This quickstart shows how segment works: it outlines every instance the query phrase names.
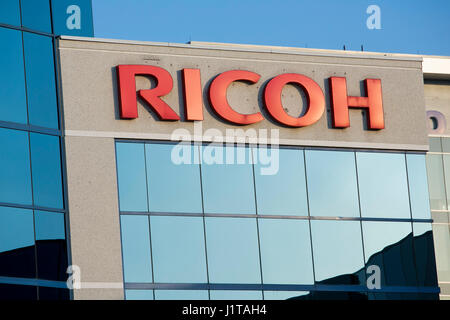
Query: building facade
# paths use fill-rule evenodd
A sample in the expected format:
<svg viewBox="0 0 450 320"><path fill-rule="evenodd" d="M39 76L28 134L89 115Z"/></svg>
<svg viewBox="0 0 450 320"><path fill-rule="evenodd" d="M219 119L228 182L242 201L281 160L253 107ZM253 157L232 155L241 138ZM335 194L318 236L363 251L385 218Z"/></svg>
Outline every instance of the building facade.
<svg viewBox="0 0 450 320"><path fill-rule="evenodd" d="M200 299L294 299L305 300L328 299L448 299L450 237L446 178L448 145L445 118L450 100L447 69L434 65L446 63L445 58L423 61L420 56L192 42L184 44L120 41L80 37L93 35L91 1L41 0L7 0L0 5L0 36L7 49L2 52L0 142L3 152L0 158L0 299Z"/></svg>

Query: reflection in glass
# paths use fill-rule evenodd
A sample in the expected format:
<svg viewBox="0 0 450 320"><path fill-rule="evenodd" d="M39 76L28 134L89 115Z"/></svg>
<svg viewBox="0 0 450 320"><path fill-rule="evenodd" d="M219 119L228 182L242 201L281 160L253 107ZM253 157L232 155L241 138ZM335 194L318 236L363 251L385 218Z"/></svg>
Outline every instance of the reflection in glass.
<svg viewBox="0 0 450 320"><path fill-rule="evenodd" d="M1 1L0 2L0 23L2 23L20 27L20 7L19 0L3 0ZM4 43L3 41L2 39L2 43Z"/></svg>
<svg viewBox="0 0 450 320"><path fill-rule="evenodd" d="M268 284L314 284L309 225L308 221L302 220L280 219L259 219L259 229L261 252L263 283Z"/></svg>
<svg viewBox="0 0 450 320"><path fill-rule="evenodd" d="M21 0L22 18L22 25L27 28L31 29L45 32L50 33L52 32L50 14L50 2L47 0Z"/></svg>
<svg viewBox="0 0 450 320"><path fill-rule="evenodd" d="M374 265L380 267L381 277L381 286L417 286L416 275L416 269L414 263L412 229L410 222L385 222L363 221L362 224L364 239L364 245L366 261L366 266Z"/></svg>
<svg viewBox="0 0 450 320"><path fill-rule="evenodd" d="M147 194L146 177L145 160L144 145L139 143L116 143L117 168L120 211L148 211L147 202Z"/></svg>
<svg viewBox="0 0 450 320"><path fill-rule="evenodd" d="M155 290L155 300L207 300L209 299L207 290Z"/></svg>
<svg viewBox="0 0 450 320"><path fill-rule="evenodd" d="M264 291L264 300L282 300L295 299L306 295L310 293L307 291Z"/></svg>
<svg viewBox="0 0 450 320"><path fill-rule="evenodd" d="M203 218L199 217L168 217L152 216L150 219L152 243L153 258L154 278L155 282L168 283L207 283L207 277L204 237Z"/></svg>
<svg viewBox="0 0 450 320"><path fill-rule="evenodd" d="M440 138L433 138L436 139L441 139L442 147L442 151L440 152L449 153L450 153L450 138L446 137L442 137ZM431 148L431 144L430 147L430 151L432 151Z"/></svg>
<svg viewBox="0 0 450 320"><path fill-rule="evenodd" d="M450 225L446 224L432 224L433 232L435 249L436 255L436 264L439 282L450 282Z"/></svg>
<svg viewBox="0 0 450 320"><path fill-rule="evenodd" d="M0 128L0 148L1 152L0 161L0 202L13 203L31 205L32 203L31 182L30 165L29 152L28 133L23 131L13 130Z"/></svg>
<svg viewBox="0 0 450 320"><path fill-rule="evenodd" d="M151 253L150 246L149 221L147 216L127 215L122 215L120 219L121 221L122 248L123 266L125 282L152 282Z"/></svg>
<svg viewBox="0 0 450 320"><path fill-rule="evenodd" d="M414 246L415 264L417 269L418 285L421 286L438 286L437 280L436 265L435 252L433 242L432 226L431 223L413 223Z"/></svg>
<svg viewBox="0 0 450 320"><path fill-rule="evenodd" d="M413 219L431 219L430 207L429 203L430 203L428 192L428 188L426 166L425 155L421 154L407 154L406 156L407 162L410 197L412 216Z"/></svg>
<svg viewBox="0 0 450 320"><path fill-rule="evenodd" d="M34 230L33 215L32 210L7 207L0 207L0 276L23 277L36 277Z"/></svg>
<svg viewBox="0 0 450 320"><path fill-rule="evenodd" d="M60 137L34 133L30 133L31 154L31 158L33 178L33 190L34 204L38 206L62 209L63 205L61 167L59 138Z"/></svg>
<svg viewBox="0 0 450 320"><path fill-rule="evenodd" d="M308 216L304 166L303 151L298 149L282 149L254 148L253 151L255 162L255 178L258 214L277 215L295 215ZM272 159L271 166L267 165L266 157ZM273 172L267 170L273 167ZM274 170L278 167L278 171Z"/></svg>
<svg viewBox="0 0 450 320"><path fill-rule="evenodd" d="M38 126L58 129L58 111L56 97L55 72L54 67L52 38L26 32L23 35L25 55L26 76L28 103L29 122L33 125Z"/></svg>
<svg viewBox="0 0 450 320"><path fill-rule="evenodd" d="M444 173L442 155L434 154L428 154L426 157L428 180L428 187L430 198L430 204L432 210L446 210L447 207L444 180Z"/></svg>
<svg viewBox="0 0 450 320"><path fill-rule="evenodd" d="M0 111L0 120L27 124L27 111L24 69L22 40L22 36L20 31L4 28L0 28L0 42L7 45L8 50L2 50L0 54ZM0 18L4 12L1 10L5 0L0 1ZM12 2L10 0L6 2Z"/></svg>
<svg viewBox="0 0 450 320"><path fill-rule="evenodd" d="M306 150L306 166L310 212L311 216L329 216L360 217L359 211L358 194L354 152L338 151Z"/></svg>
<svg viewBox="0 0 450 320"><path fill-rule="evenodd" d="M211 283L261 283L257 231L256 224L256 220L251 218L206 218L207 256L208 262L209 278Z"/></svg>
<svg viewBox="0 0 450 320"><path fill-rule="evenodd" d="M66 270L68 265L65 235L64 213L60 213L41 211L35 210L35 224L36 244L38 277L42 279L55 280L63 281L67 280L67 275Z"/></svg>
<svg viewBox="0 0 450 320"><path fill-rule="evenodd" d="M362 217L392 218L411 218L408 191L405 161L405 154L389 153L357 152L357 165L361 207L361 213Z"/></svg>
<svg viewBox="0 0 450 320"><path fill-rule="evenodd" d="M311 220L311 227L313 247L314 264L316 281L329 284L350 284L357 285L365 282L360 275L355 273L363 268L364 262L362 243L361 230L359 221L343 221Z"/></svg>
<svg viewBox="0 0 450 320"><path fill-rule="evenodd" d="M236 290L211 290L210 293L211 300L261 300L263 299L262 295L262 291L256 291Z"/></svg>
<svg viewBox="0 0 450 320"><path fill-rule="evenodd" d="M248 157L249 149L242 147L202 146L202 166L201 164L202 175L204 206L205 213L256 214L253 179L253 170L251 162ZM246 155L241 164L237 162L241 154ZM212 164L212 159L216 159L223 162L218 164L214 162Z"/></svg>
<svg viewBox="0 0 450 320"><path fill-rule="evenodd" d="M149 210L152 212L176 212L201 213L202 209L200 179L200 173L198 155L198 148L190 145L172 144L145 144L146 153L147 171Z"/></svg>
<svg viewBox="0 0 450 320"><path fill-rule="evenodd" d="M129 289L125 290L125 299L128 300L153 300L154 298L153 290L136 290Z"/></svg>

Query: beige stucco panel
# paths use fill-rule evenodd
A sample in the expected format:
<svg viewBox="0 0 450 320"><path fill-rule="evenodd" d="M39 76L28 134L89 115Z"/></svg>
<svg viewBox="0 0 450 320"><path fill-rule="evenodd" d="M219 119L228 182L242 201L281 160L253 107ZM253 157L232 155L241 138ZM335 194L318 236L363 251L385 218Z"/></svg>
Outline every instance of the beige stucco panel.
<svg viewBox="0 0 450 320"><path fill-rule="evenodd" d="M121 121L118 116L118 100L115 67L120 64L148 64L163 67L171 73L174 79L174 89L163 98L183 118L183 106L180 70L184 68L199 68L201 72L205 108L204 112L203 131L215 127L225 133L225 129L236 129L236 126L218 120L209 106L207 92L211 80L220 73L232 69L243 69L256 72L262 76L256 85L240 83L233 84L228 91L229 102L238 111L244 113L262 112L267 116L263 122L239 128L246 129L278 129L282 144L380 148L409 150L427 150L425 105L423 91L423 80L420 61L386 60L351 56L347 57L279 54L200 49L191 49L163 46L142 46L84 41L60 40L61 73L64 104L64 117L66 133L70 135L82 135L88 132L107 132L106 136L130 137L147 134L147 138L169 139L175 129L184 128L193 133L193 123L184 121L174 122L157 121L152 113L139 101L139 119ZM261 99L264 86L272 77L285 72L300 73L313 78L325 92L328 110L316 124L302 128L286 128L274 123L265 113ZM382 80L384 111L386 129L377 131L363 129L364 120L360 110L350 110L351 127L344 129L331 129L329 90L327 80L331 76L343 76L347 77L348 95L362 96L362 80L366 78L378 78ZM298 116L301 110L299 89L288 84L283 91L284 106L291 115ZM137 89L149 88L151 84L148 78L137 76Z"/></svg>
<svg viewBox="0 0 450 320"><path fill-rule="evenodd" d="M67 177L68 199L72 263L80 268L82 286L94 286L106 288L74 290L74 299L123 299L123 289L109 289L108 287L119 286L123 283L119 215L118 210L114 138L66 137L65 141L67 165Z"/></svg>

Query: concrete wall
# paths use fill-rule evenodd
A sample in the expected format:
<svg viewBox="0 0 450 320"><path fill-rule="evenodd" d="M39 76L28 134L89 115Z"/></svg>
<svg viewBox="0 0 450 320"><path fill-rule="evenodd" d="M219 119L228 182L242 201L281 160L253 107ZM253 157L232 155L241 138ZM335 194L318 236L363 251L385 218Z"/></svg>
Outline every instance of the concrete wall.
<svg viewBox="0 0 450 320"><path fill-rule="evenodd" d="M118 116L118 100L115 67L120 64L148 64L162 67L171 72L174 79L174 89L163 99L177 112L183 116L183 107L180 69L185 68L201 68L202 84L204 88L204 121L200 122L203 131L210 129L236 129L237 127L217 119L208 104L207 89L211 80L221 72L234 69L243 69L259 73L261 81L251 86L241 83L234 84L229 88L228 97L230 104L238 111L244 113L263 112L267 118L260 123L240 128L246 130L250 128L279 130L280 144L405 150L428 150L422 76L420 59L404 56L361 53L350 53L320 50L295 50L284 52L239 48L204 48L200 46L133 43L117 43L99 40L86 41L73 38L59 41L59 53L64 114L65 142L67 157L68 204L71 235L72 263L81 267L81 282L105 282L119 286L119 289L89 289L75 290L75 299L123 299L123 290L120 286L123 281L114 144L115 138L148 139L169 139L174 129L183 128L194 134L194 123L185 121L177 122L157 121L147 108L138 102L139 119L121 121ZM261 96L265 83L276 75L287 72L304 74L315 80L325 92L328 110L316 124L302 128L288 128L280 126L269 119L262 109ZM365 120L360 110L350 110L350 129L330 129L329 92L327 80L331 76L346 76L349 96L362 96L362 81L366 78L380 78L382 82L384 111L386 128L378 131L364 130ZM301 94L295 86L287 85L283 91L284 106L291 115L299 116L302 108L300 104ZM144 77L137 77L137 89L150 87L150 80ZM198 138L207 141L212 138L203 136Z"/></svg>

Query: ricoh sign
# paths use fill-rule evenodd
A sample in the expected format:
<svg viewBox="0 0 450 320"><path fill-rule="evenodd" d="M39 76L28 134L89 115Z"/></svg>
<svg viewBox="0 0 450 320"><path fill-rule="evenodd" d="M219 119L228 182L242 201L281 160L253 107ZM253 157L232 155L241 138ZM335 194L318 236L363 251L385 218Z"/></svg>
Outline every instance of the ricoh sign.
<svg viewBox="0 0 450 320"><path fill-rule="evenodd" d="M425 151L428 147L427 128L421 59L409 56L297 49L280 51L254 47L219 47L196 45L129 43L118 43L100 40L62 39L59 43L66 134L100 136L133 139L172 140L175 131L189 132L195 141L214 141L219 136L228 137L227 129L247 139L249 131L256 132L257 143L263 143L265 131L269 140L275 132L281 145L338 147Z"/></svg>
<svg viewBox="0 0 450 320"><path fill-rule="evenodd" d="M264 106L268 113L275 121L284 126L297 128L312 125L318 121L323 115L325 110L325 96L320 86L312 79L304 75L296 73L285 73L273 77L266 85L264 91ZM120 101L120 118L125 119L138 119L137 93L157 115L160 120L176 121L181 119L174 109L161 98L173 90L173 79L171 74L161 67L145 65L118 65L117 72ZM362 108L367 109L367 128L372 129L385 129L382 96L382 87L380 79L364 79L366 97L348 96L346 77L329 77L329 81L331 105L332 123L334 128L346 128L350 126L349 113L349 108ZM234 81L243 81L254 85L262 78L259 74L246 70L231 70L218 74L210 84L208 94L211 107L218 116L230 123L238 125L249 125L265 120L260 111L252 114L243 114L235 110L229 103L227 97L227 89ZM194 121L203 121L203 104L200 69L182 69L182 75L183 97L185 109L185 120ZM306 112L301 117L294 117L285 111L282 101L282 90L288 84L298 85L304 92L307 98ZM153 77L156 82L156 87L149 89L142 89L136 92L135 77L139 75Z"/></svg>

